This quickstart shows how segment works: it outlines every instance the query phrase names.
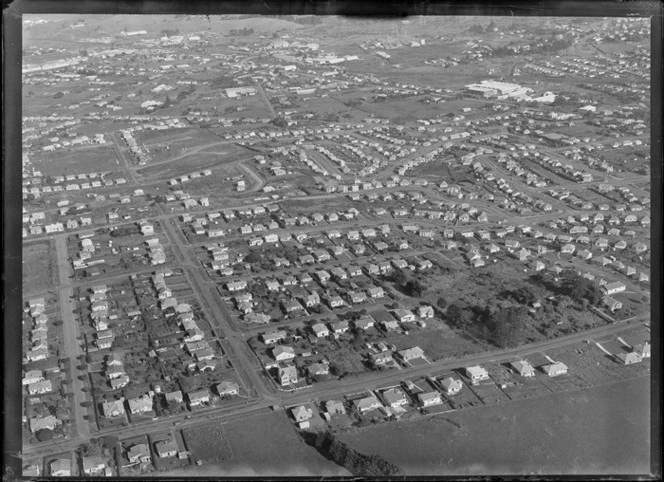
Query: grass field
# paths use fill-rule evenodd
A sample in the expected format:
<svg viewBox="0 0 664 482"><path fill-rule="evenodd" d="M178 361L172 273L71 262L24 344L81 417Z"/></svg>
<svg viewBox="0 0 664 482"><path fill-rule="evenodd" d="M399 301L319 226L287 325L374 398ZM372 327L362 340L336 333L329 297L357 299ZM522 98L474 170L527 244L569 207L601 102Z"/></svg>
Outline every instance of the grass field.
<svg viewBox="0 0 664 482"><path fill-rule="evenodd" d="M44 176L50 176L72 174L115 171L121 168L112 144L105 144L97 146L85 146L70 148L63 148L50 152L44 152L43 155L36 155L32 157L35 168L40 170Z"/></svg>
<svg viewBox="0 0 664 482"><path fill-rule="evenodd" d="M187 448L191 453L192 460L215 460L219 461L229 459L232 455L231 449L225 436L222 424L218 423L185 429L182 431Z"/></svg>
<svg viewBox="0 0 664 482"><path fill-rule="evenodd" d="M175 177L195 172L225 164L253 155L251 151L235 144L225 143L216 147L202 148L194 152L189 153L185 152L181 153L181 157L175 157L171 159L173 163L167 162L148 166L137 171L138 174L147 178L164 178Z"/></svg>
<svg viewBox="0 0 664 482"><path fill-rule="evenodd" d="M233 456L222 463L188 467L184 470L171 472L166 475L173 476L181 475L214 477L269 476L340 476L349 475L344 469L327 460L314 449L302 441L284 412L263 412L254 416L249 416L239 421L229 422L224 425L224 433L232 450Z"/></svg>
<svg viewBox="0 0 664 482"><path fill-rule="evenodd" d="M648 377L641 377L590 389L462 411L415 422L394 422L343 434L340 438L360 452L377 454L402 467L407 475L566 474L610 474L647 473L649 468L650 442L649 399Z"/></svg>
<svg viewBox="0 0 664 482"><path fill-rule="evenodd" d="M426 357L431 361L435 361L446 358L463 356L480 351L481 349L477 344L465 339L450 329L440 321L432 320L427 320L427 329L418 329L410 330L409 335L392 335L387 338L387 342L395 345L398 350L409 348L415 346L419 346L424 352Z"/></svg>
<svg viewBox="0 0 664 482"><path fill-rule="evenodd" d="M22 279L23 293L40 292L53 286L57 273L53 263L52 259L55 254L50 241L45 241L36 243L24 244L22 250L22 256L23 260L22 267Z"/></svg>

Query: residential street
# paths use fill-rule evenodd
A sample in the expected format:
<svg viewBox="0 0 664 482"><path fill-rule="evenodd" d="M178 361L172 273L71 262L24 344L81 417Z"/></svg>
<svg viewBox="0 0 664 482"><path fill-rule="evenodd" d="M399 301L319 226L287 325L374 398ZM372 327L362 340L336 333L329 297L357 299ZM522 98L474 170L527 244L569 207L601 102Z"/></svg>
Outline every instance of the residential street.
<svg viewBox="0 0 664 482"><path fill-rule="evenodd" d="M70 280L71 272L71 266L68 258L66 242L67 234L54 236L56 246L60 284L58 291L62 320L64 347L65 356L70 359L72 385L70 392L73 393L73 408L76 427L76 436L81 439L86 439L90 437L90 429L89 422L83 418L88 410L81 405L87 400L83 389L85 385L79 376L87 378L87 371L77 369L81 362L78 357L85 354L77 338L80 336L79 323L74 314L75 305L73 299L73 288Z"/></svg>

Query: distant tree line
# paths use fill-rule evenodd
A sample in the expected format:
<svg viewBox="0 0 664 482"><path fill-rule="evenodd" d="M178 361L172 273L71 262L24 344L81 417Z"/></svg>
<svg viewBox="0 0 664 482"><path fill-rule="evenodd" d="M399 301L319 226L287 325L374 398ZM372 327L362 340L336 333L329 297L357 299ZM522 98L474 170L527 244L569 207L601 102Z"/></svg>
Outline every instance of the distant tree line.
<svg viewBox="0 0 664 482"><path fill-rule="evenodd" d="M176 28L177 29L162 29L159 34L163 37L169 37L176 36L180 35L180 31Z"/></svg>
<svg viewBox="0 0 664 482"><path fill-rule="evenodd" d="M248 36L253 34L255 29L251 28L243 28L241 29L231 29L229 33L230 33L231 36Z"/></svg>

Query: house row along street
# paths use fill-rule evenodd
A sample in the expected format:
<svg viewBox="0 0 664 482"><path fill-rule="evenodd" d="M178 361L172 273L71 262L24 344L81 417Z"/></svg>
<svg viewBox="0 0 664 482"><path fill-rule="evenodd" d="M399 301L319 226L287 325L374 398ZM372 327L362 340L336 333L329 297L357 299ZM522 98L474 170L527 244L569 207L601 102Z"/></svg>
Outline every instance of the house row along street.
<svg viewBox="0 0 664 482"><path fill-rule="evenodd" d="M377 388L397 383L407 378L422 377L434 372L498 361L504 361L522 357L535 353L576 344L598 337L609 335L619 336L622 332L629 330L637 323L644 320L639 318L608 325L546 341L522 346L516 348L492 351L460 358L456 360L442 360L422 366L406 368L397 372L389 372L373 376L370 380L354 381L352 377L336 382L323 383L296 391L280 391L277 395L269 394L247 402L233 408L224 408L210 409L186 415L178 415L153 421L150 425L151 432L170 429L176 424L179 429L195 426L205 421L224 421L267 409L275 405L283 407L305 403L314 400L340 399L345 395ZM87 441L85 437L35 444L25 449L24 455L43 457L68 450L73 450L81 443ZM140 426L130 426L101 431L98 435L112 435L123 438L139 435L145 433Z"/></svg>

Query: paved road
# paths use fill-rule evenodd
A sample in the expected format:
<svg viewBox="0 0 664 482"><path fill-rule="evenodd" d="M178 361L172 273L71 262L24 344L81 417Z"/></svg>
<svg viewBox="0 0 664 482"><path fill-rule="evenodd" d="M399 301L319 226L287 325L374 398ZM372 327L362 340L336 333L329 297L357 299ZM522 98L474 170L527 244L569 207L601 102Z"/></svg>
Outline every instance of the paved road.
<svg viewBox="0 0 664 482"><path fill-rule="evenodd" d="M278 117L278 115L273 106L261 82L256 82L256 86L259 93L267 107L270 112L271 116L273 119Z"/></svg>
<svg viewBox="0 0 664 482"><path fill-rule="evenodd" d="M75 304L73 300L73 289L70 280L71 270L68 258L66 242L66 234L55 236L58 265L59 279L59 301L63 325L63 331L64 349L66 356L70 359L72 384L71 390L74 396L74 417L76 424L76 433L79 438L85 439L90 437L90 429L88 421L83 418L88 410L80 405L86 401L86 397L83 391L84 382L79 380L79 376L87 377L86 371L77 369L79 362L76 358L84 353L77 339L80 334L78 321L74 315Z"/></svg>
<svg viewBox="0 0 664 482"><path fill-rule="evenodd" d="M252 186L253 187L247 191L252 192L257 191L261 189L265 183L265 180L261 177L249 166L248 166L243 162L241 162L237 165L243 170L251 177L256 181L256 185Z"/></svg>
<svg viewBox="0 0 664 482"><path fill-rule="evenodd" d="M243 346L243 340L236 338L237 334L233 333L231 328L232 324L226 318L225 310L218 304L222 302L212 289L210 289L210 284L217 286L214 282L201 275L201 265L188 260L180 264L186 271L190 282L195 291L200 297L207 318L210 322L221 335L226 337L227 341L231 348L230 357L240 363L235 364L248 392L256 390L264 397L270 397L270 392L264 386L254 369L255 361L249 358ZM162 223L164 231L170 242L177 257L184 259L184 254L188 248L181 237L175 232L169 222Z"/></svg>
<svg viewBox="0 0 664 482"><path fill-rule="evenodd" d="M227 422L250 416L275 404L286 406L300 404L315 400L339 399L346 395L393 385L405 380L429 375L433 373L468 366L505 361L578 343L587 340L611 334L617 335L635 326L624 322L605 326L543 342L527 345L517 348L483 353L453 360L443 360L422 366L407 368L400 371L391 371L375 376L370 379L355 380L351 378L317 384L311 387L294 392L281 391L278 395L257 401L251 401L236 407L227 409L218 409L190 414L190 420L184 419L185 415L172 417L149 423L150 432L173 428L175 422L179 422L178 429L194 426L205 420ZM73 439L62 442L38 444L26 448L24 454L32 456L44 456L76 448L83 441ZM144 426L131 426L104 431L104 434L114 435L123 438L143 434L145 430Z"/></svg>
<svg viewBox="0 0 664 482"><path fill-rule="evenodd" d="M122 142L119 138L119 133L116 132L111 135L112 139L112 143L117 155L124 165L128 174L131 178L134 183L137 183L137 181L133 168L134 167L131 162L127 157L127 153Z"/></svg>

